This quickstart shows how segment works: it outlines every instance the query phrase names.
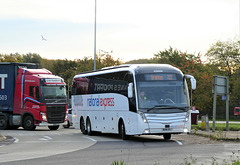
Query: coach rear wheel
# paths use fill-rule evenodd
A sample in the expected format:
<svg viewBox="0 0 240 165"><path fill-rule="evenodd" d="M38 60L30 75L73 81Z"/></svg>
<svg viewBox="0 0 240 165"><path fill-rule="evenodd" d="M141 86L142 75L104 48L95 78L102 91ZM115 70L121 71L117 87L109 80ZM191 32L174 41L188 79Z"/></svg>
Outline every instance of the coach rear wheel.
<svg viewBox="0 0 240 165"><path fill-rule="evenodd" d="M92 135L91 124L90 119L87 119L87 124L86 125L87 129L87 133L88 135Z"/></svg>
<svg viewBox="0 0 240 165"><path fill-rule="evenodd" d="M83 118L81 118L80 121L80 129L83 134L87 134L86 128L85 127L85 123Z"/></svg>

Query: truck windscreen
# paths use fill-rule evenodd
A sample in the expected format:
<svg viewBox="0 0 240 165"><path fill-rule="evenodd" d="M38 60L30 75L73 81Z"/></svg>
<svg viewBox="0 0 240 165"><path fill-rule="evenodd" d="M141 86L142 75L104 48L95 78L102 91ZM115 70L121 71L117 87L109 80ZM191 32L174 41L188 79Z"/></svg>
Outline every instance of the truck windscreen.
<svg viewBox="0 0 240 165"><path fill-rule="evenodd" d="M46 102L50 103L51 102L55 100L59 99L61 100L57 101L58 103L61 102L66 102L66 87L64 86L54 86L50 85L52 86L41 86L41 98ZM52 101L50 101L51 99Z"/></svg>

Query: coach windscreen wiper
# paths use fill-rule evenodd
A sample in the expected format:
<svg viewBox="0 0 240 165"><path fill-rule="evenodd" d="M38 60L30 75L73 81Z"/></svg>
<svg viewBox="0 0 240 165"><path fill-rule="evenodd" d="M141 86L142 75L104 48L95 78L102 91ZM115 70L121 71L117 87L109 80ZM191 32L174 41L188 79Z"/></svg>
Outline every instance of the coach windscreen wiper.
<svg viewBox="0 0 240 165"><path fill-rule="evenodd" d="M186 108L190 108L188 106L184 107L180 107L168 105L155 105L154 107L147 109L147 113L148 112L154 109L175 109L186 110Z"/></svg>

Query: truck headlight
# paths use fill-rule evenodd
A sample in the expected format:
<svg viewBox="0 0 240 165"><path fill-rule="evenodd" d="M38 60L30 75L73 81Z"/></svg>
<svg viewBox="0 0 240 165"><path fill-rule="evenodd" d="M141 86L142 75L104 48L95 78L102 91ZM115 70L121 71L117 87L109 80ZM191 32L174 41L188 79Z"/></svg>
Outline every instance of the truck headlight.
<svg viewBox="0 0 240 165"><path fill-rule="evenodd" d="M65 117L65 121L69 120L68 119L68 114L66 114Z"/></svg>
<svg viewBox="0 0 240 165"><path fill-rule="evenodd" d="M40 114L42 115L42 119L43 121L47 121L47 117L46 114L41 112Z"/></svg>

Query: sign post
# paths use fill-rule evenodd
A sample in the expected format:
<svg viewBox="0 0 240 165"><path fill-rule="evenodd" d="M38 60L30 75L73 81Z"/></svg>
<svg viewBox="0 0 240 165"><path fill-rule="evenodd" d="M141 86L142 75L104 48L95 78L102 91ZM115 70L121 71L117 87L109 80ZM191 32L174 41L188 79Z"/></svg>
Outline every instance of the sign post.
<svg viewBox="0 0 240 165"><path fill-rule="evenodd" d="M229 92L228 88L229 86L228 77L222 76L218 76L214 75L213 78L213 91L214 95L213 106L213 126L212 131L215 132L215 128L216 114L216 109L217 95L221 95L226 97L223 98L226 98L226 129L228 132L229 128Z"/></svg>

